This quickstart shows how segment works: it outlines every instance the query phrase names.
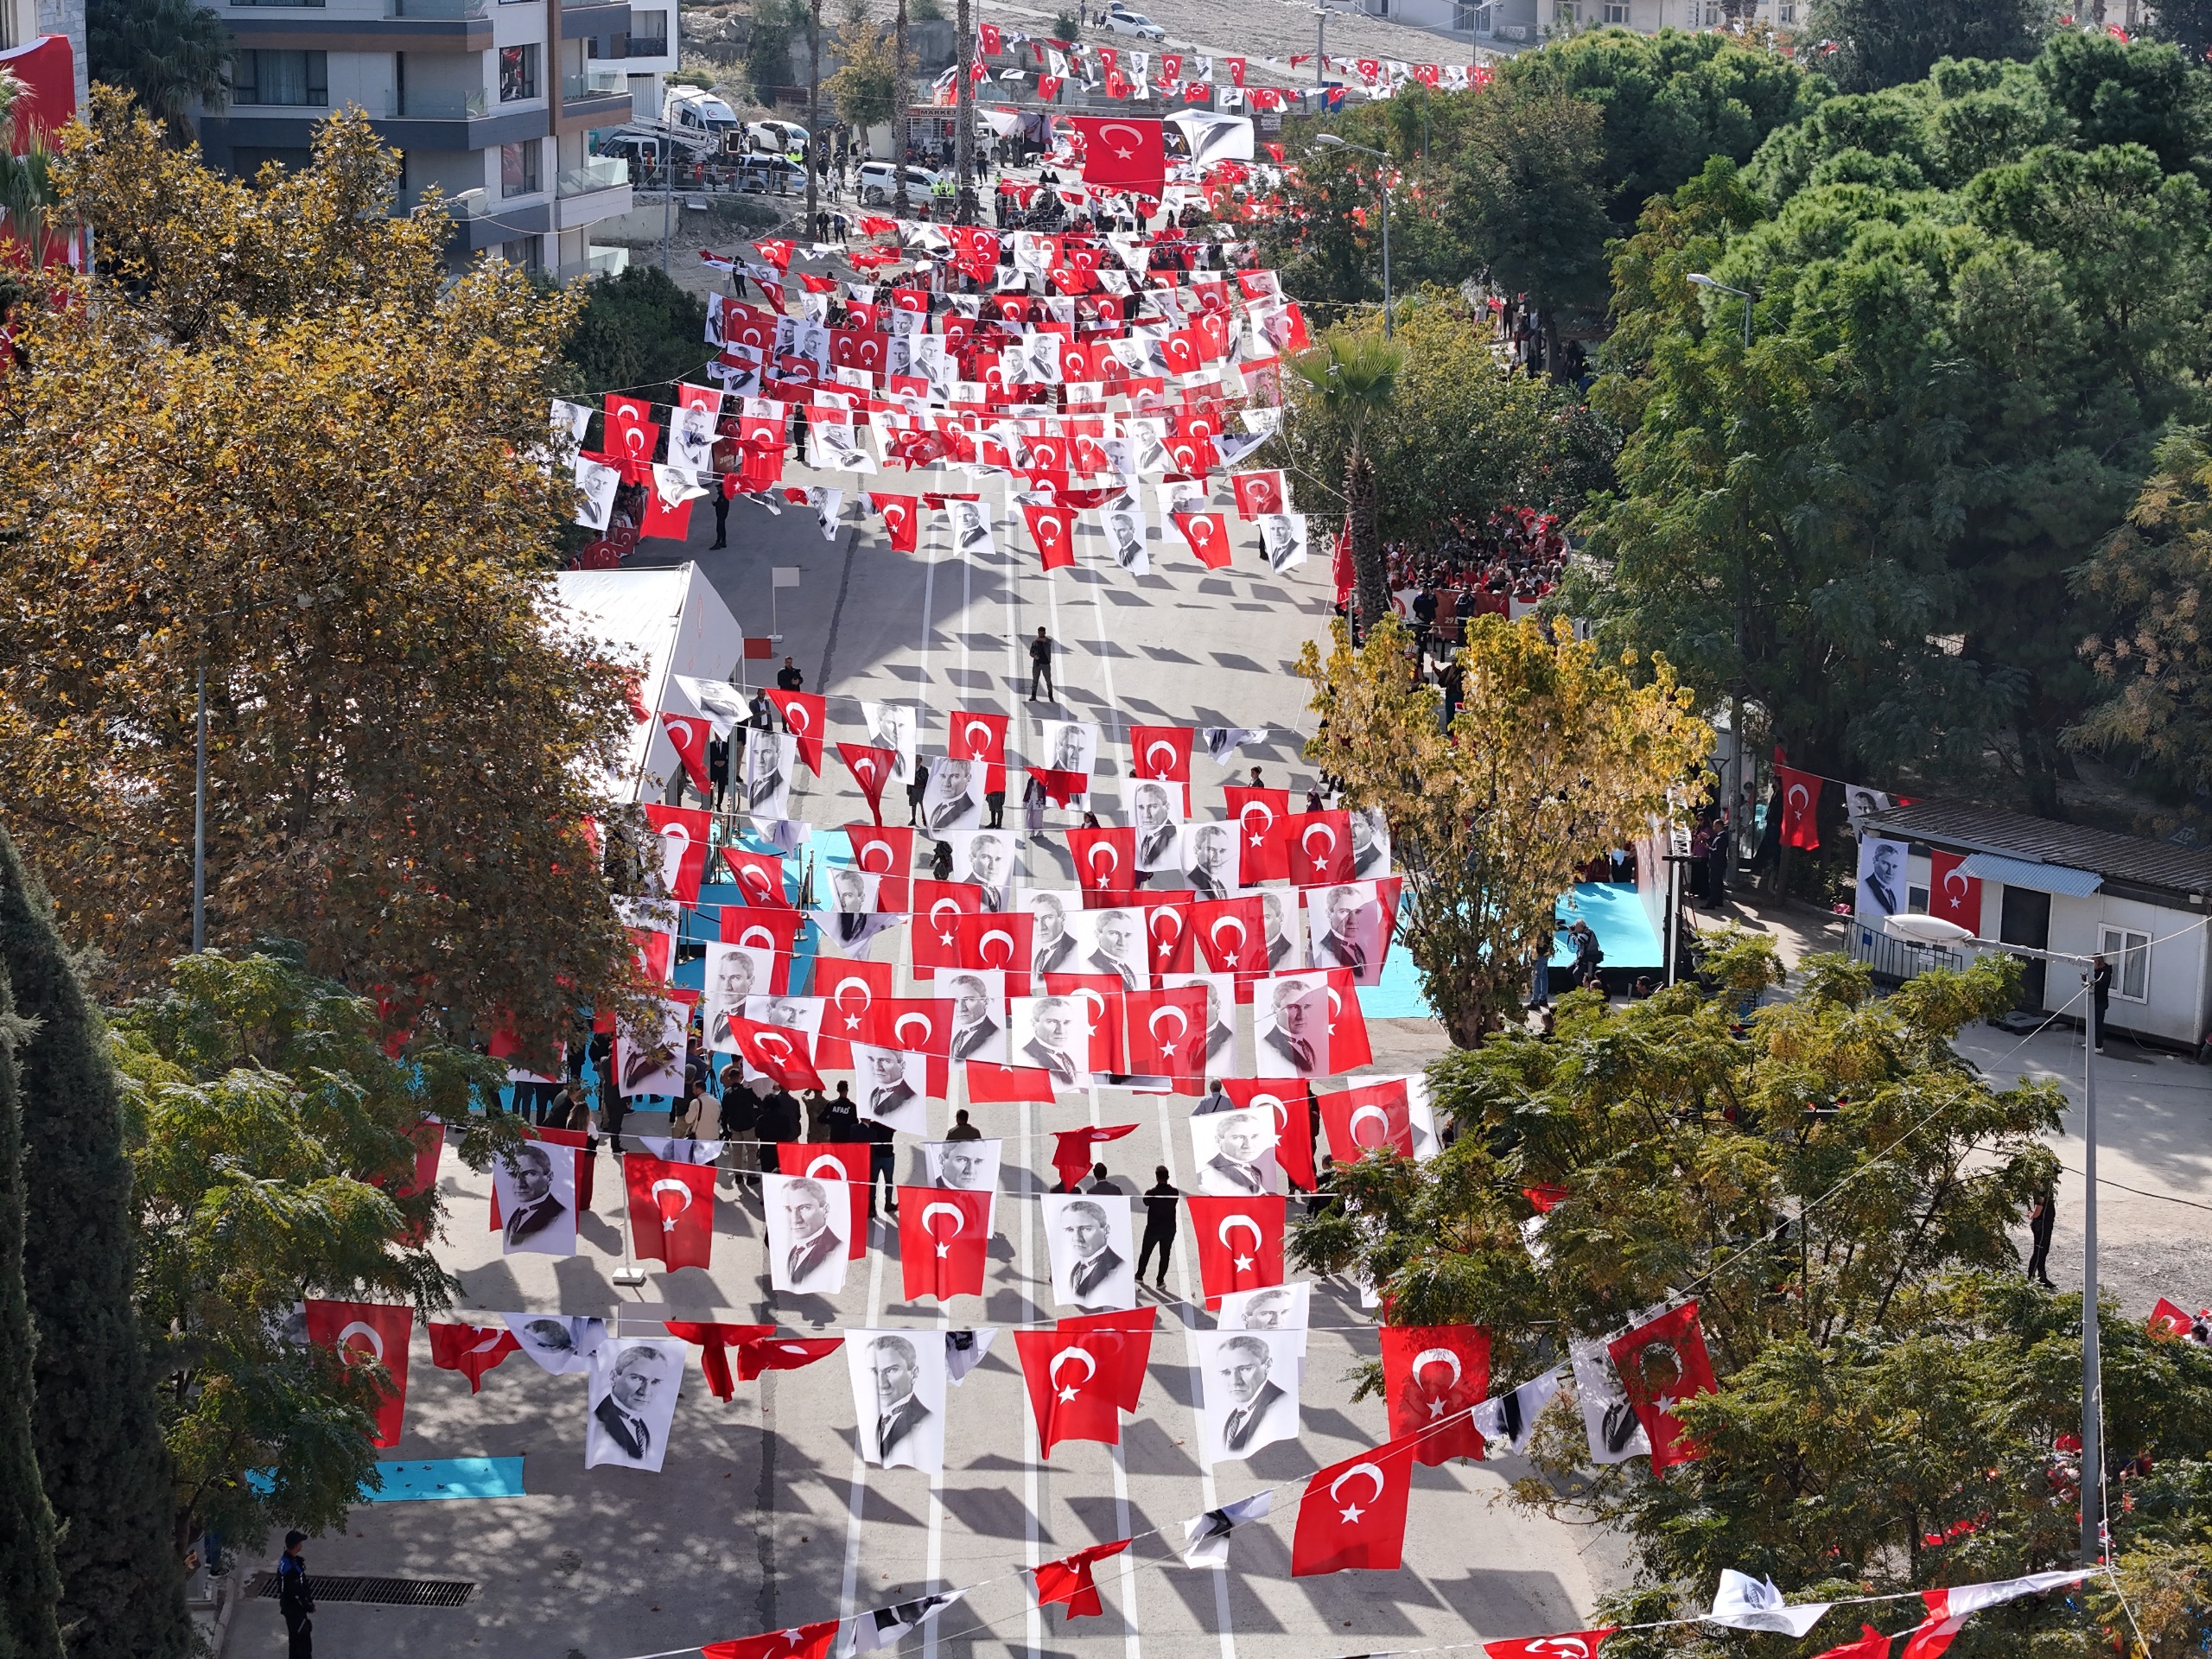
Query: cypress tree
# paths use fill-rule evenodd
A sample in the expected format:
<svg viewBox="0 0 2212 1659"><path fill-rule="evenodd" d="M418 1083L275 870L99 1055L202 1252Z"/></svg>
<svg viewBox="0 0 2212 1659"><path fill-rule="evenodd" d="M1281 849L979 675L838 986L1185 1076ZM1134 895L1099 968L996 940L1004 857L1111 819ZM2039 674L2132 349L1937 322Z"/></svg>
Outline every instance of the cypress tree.
<svg viewBox="0 0 2212 1659"><path fill-rule="evenodd" d="M55 1610L60 1587L54 1560L52 1511L41 1484L33 1437L33 1338L22 1273L23 1226L22 1149L12 1050L30 1033L28 1024L16 1019L8 976L0 970L0 1659L59 1659L61 1650Z"/></svg>
<svg viewBox="0 0 2212 1659"><path fill-rule="evenodd" d="M181 1567L169 1535L174 1497L132 1299L136 1249L121 1106L102 1031L50 917L43 891L34 887L5 832L0 830L0 969L11 984L18 1018L36 1023L14 1055L23 1145L22 1276L33 1330L34 1437L39 1469L58 1527L54 1552L60 1585L59 1617L73 1659L183 1659L192 1646Z"/></svg>

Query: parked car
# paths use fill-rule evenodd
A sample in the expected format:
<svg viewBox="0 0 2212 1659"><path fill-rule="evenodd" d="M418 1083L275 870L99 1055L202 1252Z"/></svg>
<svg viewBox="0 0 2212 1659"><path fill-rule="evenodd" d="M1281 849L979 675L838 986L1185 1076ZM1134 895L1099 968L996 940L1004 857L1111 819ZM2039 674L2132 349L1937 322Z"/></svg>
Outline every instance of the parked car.
<svg viewBox="0 0 2212 1659"><path fill-rule="evenodd" d="M747 146L752 150L781 155L805 149L808 141L808 130L798 123L768 118L747 124L745 133Z"/></svg>
<svg viewBox="0 0 2212 1659"><path fill-rule="evenodd" d="M893 200L898 189L898 174L890 162L865 162L860 170L860 190L862 201L872 206ZM905 168L907 193L911 200L925 201L942 175L918 167L909 166Z"/></svg>
<svg viewBox="0 0 2212 1659"><path fill-rule="evenodd" d="M804 194L806 187L806 169L784 156L755 154L746 156L737 165L737 183L741 191L766 194Z"/></svg>
<svg viewBox="0 0 2212 1659"><path fill-rule="evenodd" d="M1102 25L1108 32L1136 37L1156 42L1164 42L1166 38L1166 29L1144 14L1124 8L1117 1L1106 10Z"/></svg>

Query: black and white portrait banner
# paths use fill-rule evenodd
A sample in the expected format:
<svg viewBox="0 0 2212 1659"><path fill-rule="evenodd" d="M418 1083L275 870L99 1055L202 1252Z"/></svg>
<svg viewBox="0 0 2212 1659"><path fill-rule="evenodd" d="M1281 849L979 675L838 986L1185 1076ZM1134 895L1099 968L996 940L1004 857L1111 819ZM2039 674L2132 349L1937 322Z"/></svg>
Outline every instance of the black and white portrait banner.
<svg viewBox="0 0 2212 1659"><path fill-rule="evenodd" d="M944 1407L947 1381L946 1349L941 1334L932 1330L849 1330L845 1347L855 1407L860 1453L868 1465L884 1467L911 1467L930 1473L941 1473L944 1465Z"/></svg>
<svg viewBox="0 0 2212 1659"><path fill-rule="evenodd" d="M663 1467L671 1422L690 1344L672 1338L612 1338L601 1343L590 1360L589 1408L586 1438L586 1468L611 1465L658 1473Z"/></svg>

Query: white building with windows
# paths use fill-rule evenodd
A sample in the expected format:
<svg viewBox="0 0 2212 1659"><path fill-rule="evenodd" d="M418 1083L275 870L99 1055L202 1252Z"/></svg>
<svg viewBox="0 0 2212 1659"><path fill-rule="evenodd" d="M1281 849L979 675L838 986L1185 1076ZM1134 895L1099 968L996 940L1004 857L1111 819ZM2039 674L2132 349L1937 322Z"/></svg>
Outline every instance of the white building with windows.
<svg viewBox="0 0 2212 1659"><path fill-rule="evenodd" d="M1618 26L1653 34L1665 28L1695 29L1716 27L1738 20L1761 22L1788 31L1802 23L1810 0L1746 0L1732 7L1719 0L1361 0L1357 10L1414 26L1446 30L1502 48L1538 45L1550 35L1587 27Z"/></svg>
<svg viewBox="0 0 2212 1659"><path fill-rule="evenodd" d="M226 20L236 48L232 97L226 109L200 116L200 139L210 162L246 176L270 159L297 167L308 161L313 125L334 110L358 105L403 158L402 209L410 209L433 185L442 192L456 220L451 256L457 265L489 249L516 264L566 276L620 268L620 251L594 247L589 227L631 207L626 164L594 157L589 134L631 120L634 89L643 81L656 99L662 72L675 64L674 9L633 14L625 0L200 0ZM632 55L633 31L643 18L659 32L635 37L645 56Z"/></svg>
<svg viewBox="0 0 2212 1659"><path fill-rule="evenodd" d="M1961 856L1955 880L1980 882L1980 938L2080 956L2102 952L2114 969L2107 1019L2110 1028L2160 1044L2196 1050L2212 1032L2212 849L2177 845L1975 806L1929 801L1870 814L1862 833L1907 842L1910 909L1928 912L1932 850ZM2080 974L2062 963L2031 963L2024 977L2021 1006L2080 1021ZM1850 928L1850 954L1889 975L1905 976L1929 961L1859 919Z"/></svg>

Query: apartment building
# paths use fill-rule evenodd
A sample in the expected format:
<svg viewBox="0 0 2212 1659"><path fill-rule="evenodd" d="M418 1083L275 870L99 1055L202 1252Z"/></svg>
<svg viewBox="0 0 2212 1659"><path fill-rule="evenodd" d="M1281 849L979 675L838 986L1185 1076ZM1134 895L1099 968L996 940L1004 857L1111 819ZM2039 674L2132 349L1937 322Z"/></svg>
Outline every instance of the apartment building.
<svg viewBox="0 0 2212 1659"><path fill-rule="evenodd" d="M1361 0L1360 10L1414 26L1441 29L1503 48L1540 44L1549 35L1591 26L1620 26L1650 34L1667 28L1694 29L1718 27L1742 19L1760 21L1784 30L1796 29L1803 22L1811 0Z"/></svg>
<svg viewBox="0 0 2212 1659"><path fill-rule="evenodd" d="M442 190L456 222L451 257L457 266L489 250L516 264L568 276L620 269L622 251L594 247L589 227L631 207L626 162L594 157L589 135L631 120L635 88L656 101L662 73L676 64L675 9L633 15L626 0L200 0L227 23L236 50L230 104L200 118L200 140L210 162L247 175L271 159L296 166L308 161L313 125L333 111L358 105L403 158L402 210L410 209L432 186Z"/></svg>
<svg viewBox="0 0 2212 1659"><path fill-rule="evenodd" d="M0 0L0 54L4 54L19 74L49 73L46 57L60 49L49 44L57 39L67 43L74 94L72 110L83 107L87 101L86 57L86 0ZM44 43L49 43L34 64L26 60Z"/></svg>

